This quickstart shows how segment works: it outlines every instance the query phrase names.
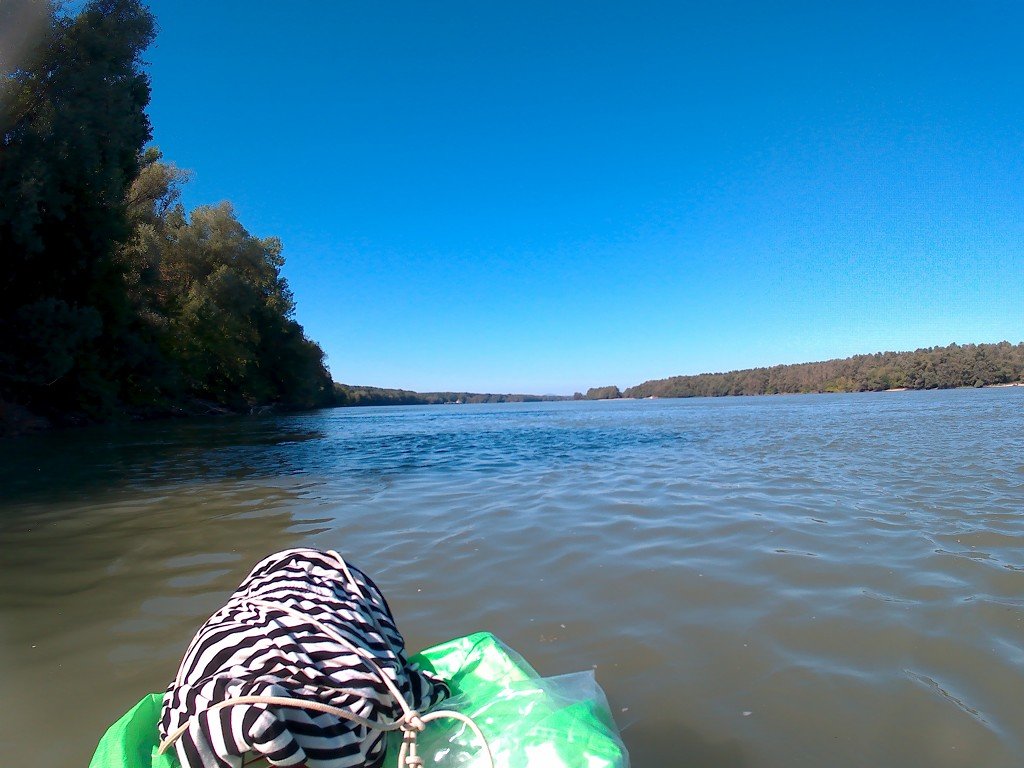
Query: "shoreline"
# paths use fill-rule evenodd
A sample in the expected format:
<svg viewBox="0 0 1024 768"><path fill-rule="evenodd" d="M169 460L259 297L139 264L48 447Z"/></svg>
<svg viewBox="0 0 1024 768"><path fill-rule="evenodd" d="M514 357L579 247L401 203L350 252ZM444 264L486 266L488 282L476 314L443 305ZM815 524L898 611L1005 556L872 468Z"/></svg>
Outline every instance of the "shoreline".
<svg viewBox="0 0 1024 768"><path fill-rule="evenodd" d="M323 405L307 408L293 407L280 404L261 404L243 408L235 408L200 399L193 399L185 402L150 408L126 408L106 419L91 419L79 413L64 413L46 416L34 412L21 404L0 400L0 441L32 435L106 425L130 425L148 422L171 421L198 418L213 418L229 416L252 416L283 412L298 412L317 409Z"/></svg>
<svg viewBox="0 0 1024 768"><path fill-rule="evenodd" d="M834 395L847 394L856 395L860 394L941 391L1001 388L1024 388L1024 381L1010 383L988 384L977 386L968 385L951 387L904 387L881 390L820 390L800 392L778 392L749 394L745 393L716 395L652 395L640 397L605 398L583 401L598 402L625 400L694 399L699 398L718 399L752 397L779 397L809 395Z"/></svg>
<svg viewBox="0 0 1024 768"><path fill-rule="evenodd" d="M104 420L90 420L78 414L62 414L56 419L40 415L17 403L0 400L0 440L15 439L24 436L107 424L134 424L159 421L230 416L254 416L285 412L294 413L330 408L390 407L405 405L445 405L449 403L339 403L308 407L296 407L279 404L264 404L243 408L233 408L210 401L197 399L160 408L128 410L118 413L115 417ZM574 400L570 397L562 397L508 402L603 402L708 398L777 397L801 395L816 395L890 393L976 389L1024 388L1024 381L959 387L914 388L906 387L874 390L786 392L747 394L665 396L655 395L644 397L599 398Z"/></svg>

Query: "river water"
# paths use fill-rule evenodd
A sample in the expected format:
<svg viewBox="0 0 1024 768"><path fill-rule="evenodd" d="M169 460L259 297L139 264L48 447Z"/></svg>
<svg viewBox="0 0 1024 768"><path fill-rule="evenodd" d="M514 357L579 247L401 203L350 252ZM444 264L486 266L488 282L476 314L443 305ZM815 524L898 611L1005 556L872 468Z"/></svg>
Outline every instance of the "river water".
<svg viewBox="0 0 1024 768"><path fill-rule="evenodd" d="M293 416L218 419L83 430L0 442L0 752L4 766L84 767L102 730L146 692L164 688L193 632L262 555L297 544L336 549L377 578L412 649L484 628L497 633L546 675L595 668L636 766L740 768L1021 766L1024 754L1024 388L844 395L344 409Z"/></svg>

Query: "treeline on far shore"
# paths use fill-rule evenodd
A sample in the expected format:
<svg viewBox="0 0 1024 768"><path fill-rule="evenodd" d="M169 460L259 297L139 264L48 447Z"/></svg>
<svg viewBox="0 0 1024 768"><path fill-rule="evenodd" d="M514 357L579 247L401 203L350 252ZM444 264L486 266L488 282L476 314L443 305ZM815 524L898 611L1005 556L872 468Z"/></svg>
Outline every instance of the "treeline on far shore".
<svg viewBox="0 0 1024 768"><path fill-rule="evenodd" d="M186 211L178 199L187 175L148 146L152 130L145 111L151 90L141 57L155 36L154 17L139 0L90 0L81 5L41 1L0 4L0 26L18 46L0 53L0 287L0 433L19 430L18 422L82 423L128 417L245 410L269 406L302 407L333 404L334 392L321 349L294 319L295 303L281 271L283 262L281 242L249 234L228 203Z"/></svg>
<svg viewBox="0 0 1024 768"><path fill-rule="evenodd" d="M957 344L919 349L911 352L882 352L826 361L673 377L645 382L618 393L615 387L596 388L589 391L586 397L607 399L619 396L635 398L659 397L674 398L714 396L873 391L896 389L922 390L989 386L1021 382L1024 377L1024 343L1012 344L1005 341L993 344Z"/></svg>
<svg viewBox="0 0 1024 768"><path fill-rule="evenodd" d="M335 382L334 387L334 404L340 406L399 405L475 404L486 403L536 402L566 400L571 398L551 395L504 394L458 392L431 392L423 393L399 389L347 385Z"/></svg>

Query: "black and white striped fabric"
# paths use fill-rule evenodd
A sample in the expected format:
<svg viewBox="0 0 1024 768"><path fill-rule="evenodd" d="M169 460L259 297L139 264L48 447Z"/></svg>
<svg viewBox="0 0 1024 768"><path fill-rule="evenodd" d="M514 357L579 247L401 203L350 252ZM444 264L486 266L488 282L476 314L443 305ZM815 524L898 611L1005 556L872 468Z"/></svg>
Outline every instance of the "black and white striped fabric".
<svg viewBox="0 0 1024 768"><path fill-rule="evenodd" d="M385 599L371 579L333 553L310 549L293 549L276 553L259 562L226 604L203 625L188 648L176 679L165 692L160 728L161 739L198 714L174 747L183 765L189 768L240 768L244 753L260 754L273 766L305 766L309 768L374 768L383 762L386 735L330 714L260 704L231 706L204 715L208 707L226 699L252 695L281 696L323 702L377 722L393 722L404 713L375 673L350 649L333 637L332 633L369 652L414 709L424 711L450 694L444 683L408 665L403 641Z"/></svg>

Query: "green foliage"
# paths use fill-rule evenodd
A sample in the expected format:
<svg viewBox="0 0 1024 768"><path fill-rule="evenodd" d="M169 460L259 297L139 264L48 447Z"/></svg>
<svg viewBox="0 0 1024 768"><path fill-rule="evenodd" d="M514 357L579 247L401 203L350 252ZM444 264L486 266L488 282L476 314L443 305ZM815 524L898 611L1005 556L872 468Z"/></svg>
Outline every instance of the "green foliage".
<svg viewBox="0 0 1024 768"><path fill-rule="evenodd" d="M46 8L48 23L32 53L24 61L7 63L3 80L3 133L0 142L0 250L4 261L0 276L0 338L15 340L0 361L0 394L52 408L66 408L82 403L87 411L103 410L117 386L116 349L125 318L121 275L113 254L129 235L124 195L139 169L139 153L151 134L145 111L150 89L139 58L154 36L153 16L136 0L93 0L74 18L59 16L52 5Z"/></svg>
<svg viewBox="0 0 1024 768"><path fill-rule="evenodd" d="M617 386L603 386L605 387L589 388L584 398L591 400L600 400L621 398L622 394Z"/></svg>
<svg viewBox="0 0 1024 768"><path fill-rule="evenodd" d="M8 319L8 335L0 352L0 365L9 381L28 386L52 386L71 370L83 345L99 336L102 324L99 314L93 307L74 308L61 300L50 297L14 308Z"/></svg>
<svg viewBox="0 0 1024 768"><path fill-rule="evenodd" d="M129 286L129 295L139 321L139 334L157 351L165 366L145 391L169 397L200 397L237 408L270 403L298 406L325 405L333 398L330 378L324 366L322 349L306 338L294 318L294 299L280 271L283 262L281 242L275 238L258 238L247 232L228 203L197 208L188 216L177 200L186 174L160 160L159 153L150 150L146 164L132 188L135 234L120 254Z"/></svg>
<svg viewBox="0 0 1024 768"><path fill-rule="evenodd" d="M972 344L920 349L913 352L886 352L820 362L677 377L647 382L625 390L626 397L680 397L825 392L879 391L890 389L927 389L995 385L1021 381L1024 376L1024 343L1013 345L1005 341L997 344Z"/></svg>
<svg viewBox="0 0 1024 768"><path fill-rule="evenodd" d="M186 212L180 204L180 189L189 176L144 146L151 134L145 111L150 87L140 57L154 37L154 19L138 0L90 0L75 17L59 14L55 3L17 0L0 7L0 42L9 43L0 57L0 104L3 108L0 176L0 400L21 403L53 416L106 418L128 408L159 413L195 397L238 408L271 403L307 407L331 403L334 395L321 350L294 320L294 300L281 273L282 246L276 238L256 238L245 230L227 203ZM10 32L7 21L26 31L34 19L37 35Z"/></svg>

